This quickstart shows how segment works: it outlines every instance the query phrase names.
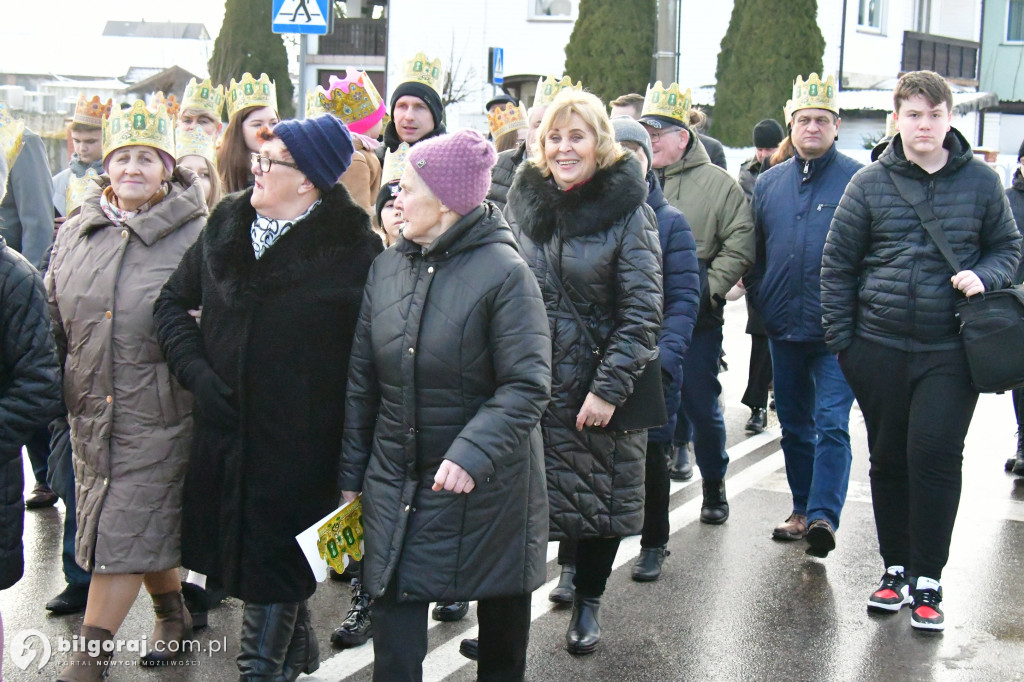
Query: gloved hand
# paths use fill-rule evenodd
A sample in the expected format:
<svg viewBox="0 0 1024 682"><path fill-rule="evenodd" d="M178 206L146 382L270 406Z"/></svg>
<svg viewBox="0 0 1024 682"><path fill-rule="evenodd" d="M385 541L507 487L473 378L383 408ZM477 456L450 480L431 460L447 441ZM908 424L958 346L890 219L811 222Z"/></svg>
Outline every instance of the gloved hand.
<svg viewBox="0 0 1024 682"><path fill-rule="evenodd" d="M216 373L205 360L195 360L187 367L183 376L185 386L192 392L196 407L196 416L205 421L226 426L238 425L239 415L233 391Z"/></svg>

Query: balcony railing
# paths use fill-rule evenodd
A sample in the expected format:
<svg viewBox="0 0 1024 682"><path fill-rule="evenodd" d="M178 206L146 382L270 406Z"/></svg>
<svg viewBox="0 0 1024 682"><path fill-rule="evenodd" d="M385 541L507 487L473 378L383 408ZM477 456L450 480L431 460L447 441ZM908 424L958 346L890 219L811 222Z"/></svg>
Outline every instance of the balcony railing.
<svg viewBox="0 0 1024 682"><path fill-rule="evenodd" d="M353 18L335 20L333 33L320 38L319 43L318 53L322 55L358 55L381 56L386 55L387 39L387 21L382 19Z"/></svg>
<svg viewBox="0 0 1024 682"><path fill-rule="evenodd" d="M977 70L980 43L930 34L906 31L904 35L901 71L906 72L921 70L932 70L952 81L967 85L977 85Z"/></svg>

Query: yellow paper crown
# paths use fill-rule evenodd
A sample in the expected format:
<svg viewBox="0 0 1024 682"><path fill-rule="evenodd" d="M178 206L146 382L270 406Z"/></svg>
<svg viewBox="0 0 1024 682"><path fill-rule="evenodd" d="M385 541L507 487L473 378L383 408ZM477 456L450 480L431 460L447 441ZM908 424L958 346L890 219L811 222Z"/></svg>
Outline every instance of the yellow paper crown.
<svg viewBox="0 0 1024 682"><path fill-rule="evenodd" d="M894 137L898 133L898 129L895 122L894 113L889 111L886 118L886 122L885 137L890 138Z"/></svg>
<svg viewBox="0 0 1024 682"><path fill-rule="evenodd" d="M315 92L318 98L318 105L326 112L332 114L347 125L366 119L381 110L383 100L370 79L365 77L365 73L358 73L355 79L351 78L351 71L347 80L348 93L340 87L335 87L328 91L318 87ZM346 81L337 80L332 77L332 81L341 83Z"/></svg>
<svg viewBox="0 0 1024 682"><path fill-rule="evenodd" d="M21 149L25 125L23 121L13 118L5 104L0 103L0 153L4 154L7 162L8 172L10 172Z"/></svg>
<svg viewBox="0 0 1024 682"><path fill-rule="evenodd" d="M691 90L687 89L684 94L677 83L673 83L666 89L660 80L653 85L648 85L642 111L641 118L650 115L655 115L670 118L682 124L689 125L689 114L692 104Z"/></svg>
<svg viewBox="0 0 1024 682"><path fill-rule="evenodd" d="M239 83L231 79L227 94L227 107L229 119L242 109L249 107L270 107L277 111L277 104L276 85L264 72L257 81L250 73L245 73Z"/></svg>
<svg viewBox="0 0 1024 682"><path fill-rule="evenodd" d="M217 121L221 120L224 103L224 87L220 85L214 86L209 78L199 82L193 77L186 86L181 103L181 109L199 109L210 114Z"/></svg>
<svg viewBox="0 0 1024 682"><path fill-rule="evenodd" d="M539 78L533 103L533 107L542 106L549 106L560 92L565 89L570 89L578 91L582 91L582 83L578 82L574 85L570 76L563 76L559 81L554 75L549 75L545 78Z"/></svg>
<svg viewBox="0 0 1024 682"><path fill-rule="evenodd" d="M94 96L90 99L87 99L85 94L81 94L78 99L72 121L73 124L78 123L98 128L102 127L102 123L104 118L109 115L112 108L112 99L108 99L106 103L102 103L99 96Z"/></svg>
<svg viewBox="0 0 1024 682"><path fill-rule="evenodd" d="M813 108L827 110L839 115L838 98L834 78L830 74L824 82L820 79L817 73L812 73L805 81L798 75L793 85L790 115L801 109Z"/></svg>
<svg viewBox="0 0 1024 682"><path fill-rule="evenodd" d="M173 157L175 150L173 128L170 117L162 104L157 105L156 111L152 112L148 110L144 101L138 99L130 109L112 112L109 118L104 120L102 150L104 160L113 151L123 147L135 145L149 146L164 152Z"/></svg>
<svg viewBox="0 0 1024 682"><path fill-rule="evenodd" d="M72 212L83 204L86 192L91 181L99 177L99 175L91 166L82 177L78 177L73 173L71 173L65 196L66 205L65 210L65 216L69 216Z"/></svg>
<svg viewBox="0 0 1024 682"><path fill-rule="evenodd" d="M492 137L496 139L504 134L521 129L526 127L527 123L526 111L524 106L511 103L507 103L504 107L492 107L492 110L488 112L488 121Z"/></svg>
<svg viewBox="0 0 1024 682"><path fill-rule="evenodd" d="M430 61L424 53L418 52L404 64L404 71L400 83L417 82L429 86L441 97L443 90L444 72L442 63L439 58Z"/></svg>
<svg viewBox="0 0 1024 682"><path fill-rule="evenodd" d="M174 94L167 96L161 91L157 91L154 96L151 108L154 112L160 105L164 106L172 122L176 120L180 107Z"/></svg>
<svg viewBox="0 0 1024 682"><path fill-rule="evenodd" d="M383 186L400 180L403 174L410 147L408 143L403 142L397 147L395 151L387 150L385 154L381 179L381 186Z"/></svg>
<svg viewBox="0 0 1024 682"><path fill-rule="evenodd" d="M327 100L328 92L323 87L318 85L316 88L308 92L306 96L305 117L310 118L327 113L328 111L324 104L321 103L321 95Z"/></svg>
<svg viewBox="0 0 1024 682"><path fill-rule="evenodd" d="M197 126L191 130L177 129L175 133L175 159L179 160L186 156L193 155L200 156L206 159L216 168L216 144L214 138L207 134L201 127Z"/></svg>

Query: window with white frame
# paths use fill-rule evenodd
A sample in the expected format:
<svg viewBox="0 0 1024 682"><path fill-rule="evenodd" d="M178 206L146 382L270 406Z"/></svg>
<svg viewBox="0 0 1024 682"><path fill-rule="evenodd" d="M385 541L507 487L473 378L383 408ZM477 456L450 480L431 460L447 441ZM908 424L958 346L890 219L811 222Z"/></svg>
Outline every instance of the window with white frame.
<svg viewBox="0 0 1024 682"><path fill-rule="evenodd" d="M863 30L882 32L884 23L884 17L886 0L859 0L858 21L858 27Z"/></svg>
<svg viewBox="0 0 1024 682"><path fill-rule="evenodd" d="M579 0L527 0L528 6L528 18L532 20L569 21L575 19L575 6Z"/></svg>
<svg viewBox="0 0 1024 682"><path fill-rule="evenodd" d="M1008 0L1008 10L1006 36L1006 41L1018 43L1024 42L1024 0Z"/></svg>

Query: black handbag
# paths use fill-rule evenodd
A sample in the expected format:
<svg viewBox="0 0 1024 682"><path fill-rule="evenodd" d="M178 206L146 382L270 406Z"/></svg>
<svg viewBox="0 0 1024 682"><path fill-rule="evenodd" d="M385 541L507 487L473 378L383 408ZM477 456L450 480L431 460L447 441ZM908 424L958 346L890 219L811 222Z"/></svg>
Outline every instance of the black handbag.
<svg viewBox="0 0 1024 682"><path fill-rule="evenodd" d="M999 393L1024 386L1024 291L1019 287L1011 287L966 297L961 296L954 304L954 311L960 323L960 331L974 387L981 393ZM889 173L902 198L913 207L926 231L936 245L955 274L963 270L938 222L931 205L917 184L905 177Z"/></svg>
<svg viewBox="0 0 1024 682"><path fill-rule="evenodd" d="M665 402L661 368L660 355L656 354L645 366L644 370L634 383L632 392L621 406L616 407L612 417L605 428L615 431L637 431L660 427L668 422L669 418ZM560 270L553 263L548 249L543 247L548 265L561 298L566 304L575 321L591 345L596 362L594 364L595 371L604 353L605 345L598 344L588 325L584 321L568 294L561 280Z"/></svg>

